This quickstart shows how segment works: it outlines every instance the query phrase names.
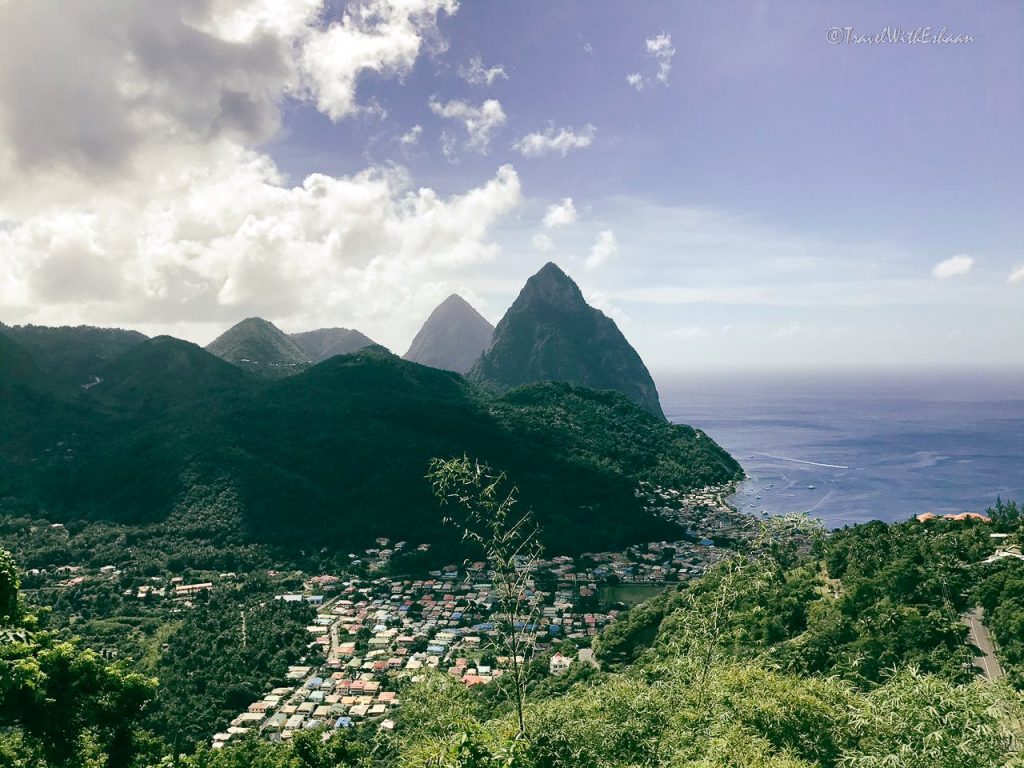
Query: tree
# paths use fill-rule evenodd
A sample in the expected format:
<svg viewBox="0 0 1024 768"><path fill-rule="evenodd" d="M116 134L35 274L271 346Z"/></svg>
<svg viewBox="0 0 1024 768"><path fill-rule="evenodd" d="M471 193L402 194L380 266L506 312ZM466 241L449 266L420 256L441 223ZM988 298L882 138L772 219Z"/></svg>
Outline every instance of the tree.
<svg viewBox="0 0 1024 768"><path fill-rule="evenodd" d="M428 476L436 497L445 505L451 504L456 510L444 518L445 522L461 528L463 539L482 548L493 575L493 582L497 598L496 629L498 646L509 659L509 670L500 678L501 684L510 686L517 716L519 738L526 736L525 708L526 690L531 674L527 658L532 649L538 608L527 598L527 592L542 551L537 528L529 511L519 515L514 511L518 492L514 485L510 486L505 473L495 471L487 465L464 456L450 460L432 459Z"/></svg>
<svg viewBox="0 0 1024 768"><path fill-rule="evenodd" d="M69 642L58 643L49 633L36 631L35 617L19 612L18 582L10 555L0 549L0 601L4 603L0 643L0 732L5 732L5 745L0 748L0 758L11 744L28 765L45 765L54 767L93 765L108 768L126 768L144 751L153 746L151 737L138 726L154 694L155 681L115 665L109 665L97 654Z"/></svg>

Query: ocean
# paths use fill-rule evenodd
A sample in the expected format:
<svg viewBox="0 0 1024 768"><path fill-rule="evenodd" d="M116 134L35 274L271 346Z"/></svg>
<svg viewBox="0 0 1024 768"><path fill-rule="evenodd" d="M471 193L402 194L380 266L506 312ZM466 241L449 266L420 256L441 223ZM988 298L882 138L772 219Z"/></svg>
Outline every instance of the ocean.
<svg viewBox="0 0 1024 768"><path fill-rule="evenodd" d="M739 460L748 477L732 500L738 508L756 515L806 512L833 528L872 520L899 521L923 512L948 513L985 510L1000 497L1024 502L1024 372L942 373L905 372L888 374L722 374L659 378L662 406L670 420L701 428Z"/></svg>

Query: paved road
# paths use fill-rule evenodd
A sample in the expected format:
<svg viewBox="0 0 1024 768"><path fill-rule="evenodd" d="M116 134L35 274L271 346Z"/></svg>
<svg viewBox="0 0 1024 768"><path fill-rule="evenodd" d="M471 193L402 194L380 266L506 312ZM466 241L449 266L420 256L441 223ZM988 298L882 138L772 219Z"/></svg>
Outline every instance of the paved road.
<svg viewBox="0 0 1024 768"><path fill-rule="evenodd" d="M993 681L1003 677L1004 673L995 655L994 648L990 634L983 622L983 608L977 607L962 616L963 621L969 628L968 640L981 651L982 655L974 658L974 662L988 680Z"/></svg>

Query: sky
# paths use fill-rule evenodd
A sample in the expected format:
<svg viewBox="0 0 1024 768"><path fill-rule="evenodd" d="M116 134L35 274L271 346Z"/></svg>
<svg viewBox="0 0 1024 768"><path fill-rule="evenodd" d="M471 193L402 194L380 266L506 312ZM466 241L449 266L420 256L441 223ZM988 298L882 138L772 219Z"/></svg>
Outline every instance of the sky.
<svg viewBox="0 0 1024 768"><path fill-rule="evenodd" d="M401 355L432 308L456 291L496 323L531 273L553 260L575 279L590 302L613 318L653 371L1024 367L1024 5L1018 2L699 2L340 0L0 0L0 321L10 324L93 324L172 334L204 345L237 320L258 314L290 332L328 326L355 327Z"/></svg>

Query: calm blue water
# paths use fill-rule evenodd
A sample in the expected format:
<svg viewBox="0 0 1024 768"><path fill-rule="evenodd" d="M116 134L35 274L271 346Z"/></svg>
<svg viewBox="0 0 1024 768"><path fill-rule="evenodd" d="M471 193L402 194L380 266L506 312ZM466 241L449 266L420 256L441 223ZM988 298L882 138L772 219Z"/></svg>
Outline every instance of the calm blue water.
<svg viewBox="0 0 1024 768"><path fill-rule="evenodd" d="M984 510L999 497L1024 501L1024 373L948 374L892 374L888 375L745 375L662 379L658 382L664 409L670 419L702 428L741 463L749 477L732 501L740 508L753 514L805 511L834 527L876 519L901 520L925 511L940 513Z"/></svg>

